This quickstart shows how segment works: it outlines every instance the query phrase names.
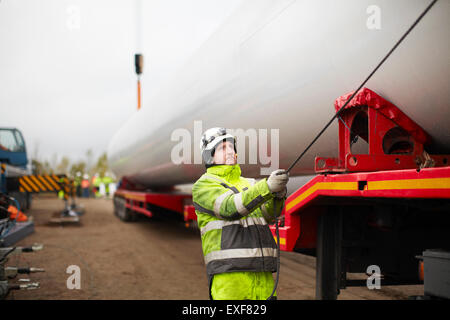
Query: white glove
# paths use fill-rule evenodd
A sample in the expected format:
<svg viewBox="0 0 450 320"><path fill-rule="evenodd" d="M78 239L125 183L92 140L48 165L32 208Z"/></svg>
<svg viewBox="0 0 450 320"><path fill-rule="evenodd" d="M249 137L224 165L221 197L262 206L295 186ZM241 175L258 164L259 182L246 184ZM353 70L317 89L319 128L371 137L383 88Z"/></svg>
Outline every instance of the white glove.
<svg viewBox="0 0 450 320"><path fill-rule="evenodd" d="M267 182L269 189L272 193L276 193L284 190L289 179L288 174L284 169L279 169L272 172L267 180Z"/></svg>

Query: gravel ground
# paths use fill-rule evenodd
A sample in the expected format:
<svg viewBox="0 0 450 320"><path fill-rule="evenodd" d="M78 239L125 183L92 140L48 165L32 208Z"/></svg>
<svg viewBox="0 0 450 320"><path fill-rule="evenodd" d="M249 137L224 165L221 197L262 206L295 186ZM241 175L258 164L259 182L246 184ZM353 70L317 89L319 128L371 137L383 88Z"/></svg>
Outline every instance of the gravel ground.
<svg viewBox="0 0 450 320"><path fill-rule="evenodd" d="M124 223L114 216L112 199L77 199L77 203L82 204L85 208L85 213L81 218L81 223L77 225L53 225L48 222L63 206L62 201L52 197L39 196L34 198L33 207L28 213L35 220L35 232L15 245L25 246L40 242L45 245L42 251L12 256L8 262L8 266L29 266L45 268L45 273L36 273L29 276L30 280L40 282L40 288L36 290L11 291L7 299L42 299L46 300L73 299L148 299L155 300L190 299L209 299L199 231L194 228L186 228L181 220L142 217L138 222ZM315 299L315 258L291 252L282 252L280 280L277 292L279 299L292 300ZM346 300L353 299L360 300L405 299L409 296L423 294L423 286L386 286L378 290L369 290L365 287L354 287L342 290L339 299ZM66 272L71 264L80 267L81 289L68 289L67 280L72 275ZM27 276L18 276L14 282Z"/></svg>

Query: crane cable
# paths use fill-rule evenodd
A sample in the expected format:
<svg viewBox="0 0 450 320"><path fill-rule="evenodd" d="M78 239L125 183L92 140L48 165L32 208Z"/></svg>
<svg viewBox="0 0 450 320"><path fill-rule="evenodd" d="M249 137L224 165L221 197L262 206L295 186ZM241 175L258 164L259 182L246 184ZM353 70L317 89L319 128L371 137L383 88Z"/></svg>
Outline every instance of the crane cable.
<svg viewBox="0 0 450 320"><path fill-rule="evenodd" d="M346 102L340 109L329 121L306 148L289 167L286 171L288 174L291 170L306 153L311 147L327 129L337 117L341 116L340 115L347 105L370 79L377 71L382 65L416 26L421 20L435 4L439 0L433 0L403 35L396 43L386 55L373 70L369 75L354 92ZM280 260L279 226L278 217L275 222L277 241L277 273L273 291L267 300L272 300L276 290L278 283L279 278Z"/></svg>
<svg viewBox="0 0 450 320"><path fill-rule="evenodd" d="M370 79L381 66L396 49L400 44L408 35L420 21L434 5L438 0L433 0L416 20L397 42L387 54L374 69L369 75L354 92L344 105L329 121L323 128L306 148L289 167L286 171L288 174L291 170L304 155L333 122L336 118L340 116L340 115L347 105L361 89Z"/></svg>

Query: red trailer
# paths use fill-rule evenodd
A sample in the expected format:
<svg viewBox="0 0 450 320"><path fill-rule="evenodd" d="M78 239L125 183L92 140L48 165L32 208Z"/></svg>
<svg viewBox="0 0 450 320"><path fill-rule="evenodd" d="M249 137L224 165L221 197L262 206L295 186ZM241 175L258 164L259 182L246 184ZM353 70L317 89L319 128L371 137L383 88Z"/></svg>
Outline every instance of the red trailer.
<svg viewBox="0 0 450 320"><path fill-rule="evenodd" d="M126 179L122 179L121 185L114 195L114 206L115 214L122 220L128 222L136 220L138 214L142 214L148 217L153 217L155 213L160 213L167 214L168 212L177 213L184 216L184 219L187 225L191 222L196 220L195 210L192 205L192 198L191 194L182 193L174 190L161 190L158 192L152 192L141 190L127 182Z"/></svg>
<svg viewBox="0 0 450 320"><path fill-rule="evenodd" d="M381 285L398 284L421 284L420 273L423 268L421 257L425 250L438 248L450 250L450 155L429 155L424 148L431 140L426 132L394 105L368 89L364 89L351 100L339 119L339 157L328 159L316 157L315 168L318 175L288 197L283 211L284 217L279 224L281 250L301 252L316 256L316 299L336 299L341 289L355 285L367 285L367 281L347 280L347 273L367 273L370 266L376 266L381 272ZM352 154L352 144L358 137L367 143L367 154ZM336 99L336 113L352 94L348 94ZM449 298L450 290L447 283L447 296L439 294L440 298ZM433 274L425 272L425 280ZM432 289L424 294L434 295ZM270 227L275 236L275 226Z"/></svg>
<svg viewBox="0 0 450 320"><path fill-rule="evenodd" d="M339 154L337 158L326 158L316 157L315 166L316 176L288 197L279 224L281 250L298 252L316 256L316 299L336 299L340 290L350 286L367 285L367 281L347 280L347 273L367 273L368 266L376 266L381 271L381 285L396 284L421 284L419 275L422 265L421 256L425 250L437 248L450 249L450 155L430 155L424 150L432 140L427 133L396 106L365 87L356 95L339 117ZM158 192L145 192L123 179L120 188L114 195L115 212L122 220L133 221L138 213L151 217L155 211L168 210L183 215L186 225L197 219L190 195L167 190ZM364 154L352 152L356 139L364 140L368 149ZM336 113L351 96L351 93L337 99L335 103ZM275 226L270 226L275 238ZM432 288L428 294L433 295Z"/></svg>

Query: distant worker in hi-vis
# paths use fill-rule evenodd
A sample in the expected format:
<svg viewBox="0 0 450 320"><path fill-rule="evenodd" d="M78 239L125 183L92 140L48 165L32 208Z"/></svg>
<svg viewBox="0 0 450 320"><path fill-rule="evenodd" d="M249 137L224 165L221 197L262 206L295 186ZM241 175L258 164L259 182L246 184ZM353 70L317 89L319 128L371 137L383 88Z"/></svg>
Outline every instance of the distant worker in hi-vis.
<svg viewBox="0 0 450 320"><path fill-rule="evenodd" d="M269 298L274 288L272 273L276 272L277 264L276 243L269 228L268 224L273 222L281 213L286 197L287 190L286 185L289 178L285 170L275 170L268 178L257 181L241 177L241 169L237 163L236 138L228 133L225 128L211 128L204 132L201 142L202 158L206 166L206 172L197 180L192 189L193 199L201 235L202 247L208 280L210 298L214 300L263 300ZM275 294L272 299L277 299Z"/></svg>

